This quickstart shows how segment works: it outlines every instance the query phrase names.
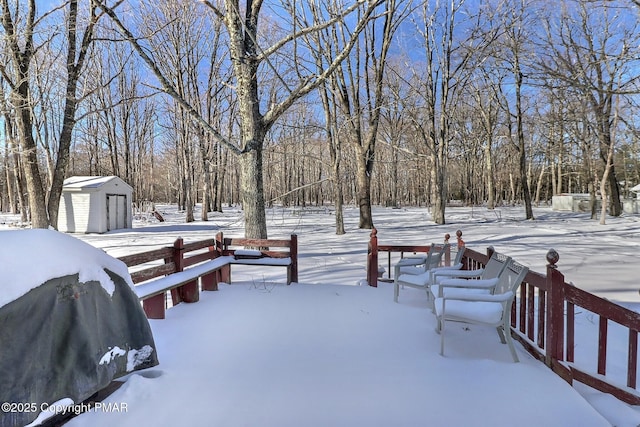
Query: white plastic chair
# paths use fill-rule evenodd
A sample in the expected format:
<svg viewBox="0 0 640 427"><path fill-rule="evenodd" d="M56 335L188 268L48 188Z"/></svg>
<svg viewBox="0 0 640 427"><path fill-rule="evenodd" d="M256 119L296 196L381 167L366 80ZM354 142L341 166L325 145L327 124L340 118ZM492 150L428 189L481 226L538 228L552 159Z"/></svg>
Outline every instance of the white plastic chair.
<svg viewBox="0 0 640 427"><path fill-rule="evenodd" d="M411 256L404 257L394 265L394 278L399 276L402 274L419 274L425 271L425 266L431 264L431 259L436 251L436 244L432 243L427 253L423 255Z"/></svg>
<svg viewBox="0 0 640 427"><path fill-rule="evenodd" d="M452 293L445 292L443 297L436 298L434 305L438 323L437 330L441 336L441 345L440 354L444 356L445 322L455 322L490 326L495 327L502 343L508 346L514 362L519 362L512 340L510 325L510 314L516 291L528 272L528 268L510 259L508 264L490 293L481 293L467 292L458 287L456 292Z"/></svg>
<svg viewBox="0 0 640 427"><path fill-rule="evenodd" d="M465 270L453 271L449 270L435 271L431 279L430 294L433 299L443 296L441 284L445 284L449 288L459 287L464 288L472 287L478 289L486 288L491 289L496 283L492 280L500 277L507 267L511 258L499 252L493 252L485 267L473 270Z"/></svg>
<svg viewBox="0 0 640 427"><path fill-rule="evenodd" d="M450 248L450 244L446 243L442 244L438 244L432 243L427 254L418 256L403 257L394 267L394 278L404 274L421 274L441 265L444 254Z"/></svg>
<svg viewBox="0 0 640 427"><path fill-rule="evenodd" d="M394 277L394 301L398 303L399 291L400 287L408 286L408 287L426 290L429 299L430 294L429 287L432 282L432 277L435 272L455 271L459 270L463 267L462 260L464 253L465 247L459 248L453 263L451 266L438 266L446 249L445 247L438 256L438 263L431 263L431 268L419 274L403 273L398 274L398 270L396 270L396 274Z"/></svg>

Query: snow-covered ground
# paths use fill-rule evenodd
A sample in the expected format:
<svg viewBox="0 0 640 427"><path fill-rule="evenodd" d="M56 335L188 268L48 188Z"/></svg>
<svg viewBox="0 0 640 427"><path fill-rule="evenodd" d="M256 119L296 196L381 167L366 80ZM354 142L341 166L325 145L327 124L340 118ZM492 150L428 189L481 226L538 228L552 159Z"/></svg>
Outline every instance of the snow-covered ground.
<svg viewBox="0 0 640 427"><path fill-rule="evenodd" d="M269 238L280 238L296 232L299 240L299 283L285 287L285 269L234 266L233 285L221 285L220 292L205 292L197 304L182 304L167 310L167 319L150 321L156 341L160 366L131 375L123 387L107 399L125 412L90 412L73 419L68 426L214 425L219 426L318 426L515 425L536 426L599 425L640 426L640 410L582 386L570 387L516 344L521 363L514 364L505 345L500 344L496 332L479 327L447 327L446 357L440 357L435 322L422 291L402 289L399 304L393 303L391 284L381 282L377 289L359 285L365 277L366 251L370 231L357 229L357 208L345 210L347 235L336 236L332 212L303 212L275 208L268 211ZM380 243L417 244L442 241L444 234L462 230L467 247L482 251L489 245L537 271L544 272L546 252L552 247L560 253L559 268L575 285L640 312L637 258L640 241L640 216L608 217L606 226L590 220L586 214L558 213L546 208L535 209L536 221L525 221L522 208L502 208L492 211L480 208L448 208L446 226L433 225L426 208L374 208L374 218ZM170 206L158 207L167 221L161 224L149 215L136 215L133 228L100 235L73 235L117 257L172 243L178 236L190 241L211 237L220 230L228 236L243 236L243 213L234 207L210 216L210 221L183 224L183 215ZM13 229L14 217L1 216L0 229ZM384 254L380 263L387 268Z"/></svg>

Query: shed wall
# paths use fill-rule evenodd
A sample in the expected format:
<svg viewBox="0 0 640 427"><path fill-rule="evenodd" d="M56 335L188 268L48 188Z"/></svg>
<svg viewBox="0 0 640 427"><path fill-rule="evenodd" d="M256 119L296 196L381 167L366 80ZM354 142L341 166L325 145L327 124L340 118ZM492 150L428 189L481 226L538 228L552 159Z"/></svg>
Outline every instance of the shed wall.
<svg viewBox="0 0 640 427"><path fill-rule="evenodd" d="M114 178L97 186L63 188L59 209L58 230L64 232L87 233L102 233L121 228L132 228L132 212L131 208L132 190L125 182L115 176Z"/></svg>
<svg viewBox="0 0 640 427"><path fill-rule="evenodd" d="M85 193L63 191L60 202L58 220L58 230L62 232L87 232L89 225L89 218L91 206L91 193Z"/></svg>

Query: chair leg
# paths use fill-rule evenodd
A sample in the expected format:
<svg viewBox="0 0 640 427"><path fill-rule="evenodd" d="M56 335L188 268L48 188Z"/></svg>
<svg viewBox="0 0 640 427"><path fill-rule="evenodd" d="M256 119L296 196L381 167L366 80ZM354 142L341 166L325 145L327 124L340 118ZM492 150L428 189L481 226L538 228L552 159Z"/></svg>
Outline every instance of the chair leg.
<svg viewBox="0 0 640 427"><path fill-rule="evenodd" d="M506 342L508 346L513 359L515 363L519 362L519 359L516 352L511 335L510 327L508 326L504 329L501 331L506 339Z"/></svg>
<svg viewBox="0 0 640 427"><path fill-rule="evenodd" d="M444 319L438 319L437 332L440 334L441 338L441 342L440 355L444 357Z"/></svg>
<svg viewBox="0 0 640 427"><path fill-rule="evenodd" d="M399 285L397 281L398 280L394 281L394 302L398 303L399 291Z"/></svg>
<svg viewBox="0 0 640 427"><path fill-rule="evenodd" d="M500 340L502 344L506 344L507 343L503 329L503 327L501 326L497 326L496 329L499 336Z"/></svg>
<svg viewBox="0 0 640 427"><path fill-rule="evenodd" d="M434 298L433 311L434 316L435 314L436 320L436 326L435 331L437 334L441 334L442 326L443 321L441 320L442 318L443 317L439 316L438 315L435 308L435 300Z"/></svg>

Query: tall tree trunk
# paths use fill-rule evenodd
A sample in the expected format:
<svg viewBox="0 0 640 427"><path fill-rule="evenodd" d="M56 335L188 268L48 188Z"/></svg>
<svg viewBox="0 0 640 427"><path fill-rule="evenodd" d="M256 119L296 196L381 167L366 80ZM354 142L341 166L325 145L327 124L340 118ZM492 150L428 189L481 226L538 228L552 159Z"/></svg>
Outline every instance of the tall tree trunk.
<svg viewBox="0 0 640 427"><path fill-rule="evenodd" d="M49 223L46 207L45 198L45 194L39 168L37 152L37 147L33 138L32 131L31 112L28 103L29 96L28 83L25 76L23 82L18 89L18 94L15 98L15 104L17 111L17 122L20 139L22 147L22 162L28 195L30 219L32 228L49 228Z"/></svg>
<svg viewBox="0 0 640 427"><path fill-rule="evenodd" d="M14 71L14 81L10 82L12 89L9 97L11 105L15 111L17 134L18 140L21 146L22 165L28 194L30 219L33 228L48 228L49 224L46 207L45 192L40 173L37 146L33 136L33 126L31 106L30 80L29 76L32 61L35 51L33 39L36 19L36 5L34 0L29 0L24 18L24 28L18 31L12 13L19 13L11 8L7 0L2 0L1 5L2 11L1 20L5 35L5 40ZM8 78L6 71L2 77Z"/></svg>
<svg viewBox="0 0 640 427"><path fill-rule="evenodd" d="M201 221L208 221L208 214L210 207L212 183L211 182L211 175L209 157L209 144L207 143L206 136L203 130L199 132L199 147L201 164L203 176L203 191L201 215Z"/></svg>
<svg viewBox="0 0 640 427"><path fill-rule="evenodd" d="M265 204L263 186L262 163L262 150L254 150L247 151L240 155L239 161L241 172L241 183L240 188L245 218L245 234L247 238L266 238L267 234L266 223Z"/></svg>
<svg viewBox="0 0 640 427"><path fill-rule="evenodd" d="M344 198L343 194L342 183L340 168L340 162L333 162L333 166L334 194L335 214L336 234L341 235L345 234L344 222L343 203Z"/></svg>
<svg viewBox="0 0 640 427"><path fill-rule="evenodd" d="M359 228L364 229L371 229L374 227L371 207L371 171L368 165L366 154L359 152L357 156L356 166L357 198L359 209ZM359 151L362 151L360 145L357 145Z"/></svg>
<svg viewBox="0 0 640 427"><path fill-rule="evenodd" d="M489 136L485 146L485 160L486 164L485 173L485 177L487 184L487 209L495 209L495 191L494 174L493 167L492 144L492 140L491 136Z"/></svg>
<svg viewBox="0 0 640 427"><path fill-rule="evenodd" d="M603 225L606 223L607 203L608 192L607 189L607 185L610 184L610 175L612 174L613 164L613 154L614 150L612 145L609 149L605 162L605 167L601 181L600 186L600 190L602 198L602 202L600 224ZM617 188L617 181L614 186Z"/></svg>
<svg viewBox="0 0 640 427"><path fill-rule="evenodd" d="M528 181L527 172L526 152L525 139L523 125L523 118L521 92L523 81L523 76L520 68L519 57L516 52L515 59L515 67L514 72L516 79L516 113L517 135L517 144L519 159L519 168L521 189L525 206L526 219L534 219L532 207L531 195Z"/></svg>
<svg viewBox="0 0 640 427"><path fill-rule="evenodd" d="M539 206L542 188L543 184L543 180L545 173L545 165L541 163L540 168L540 172L538 178L534 200L534 205Z"/></svg>
<svg viewBox="0 0 640 427"><path fill-rule="evenodd" d="M335 208L335 215L336 235L345 235L343 208L344 199L343 190L343 181L341 176L342 142L340 138L336 120L337 113L336 106L335 94L328 90L327 86L325 85L319 88L319 91L323 106L326 132L329 145L333 183L333 196ZM321 69L319 61L317 69ZM331 103L329 100L331 95Z"/></svg>
<svg viewBox="0 0 640 427"><path fill-rule="evenodd" d="M446 177L445 168L442 164L446 155L442 142L437 147L435 147L432 165L433 169L432 175L433 179L432 205L431 210L432 219L436 224L445 225L446 195Z"/></svg>
<svg viewBox="0 0 640 427"><path fill-rule="evenodd" d="M23 213L23 222L26 222L26 210L23 203L24 199L20 181L19 169L19 151L14 142L14 131L12 123L12 118L7 114L3 114L4 122L5 146L4 157L7 187L10 213L17 214L21 208Z"/></svg>

